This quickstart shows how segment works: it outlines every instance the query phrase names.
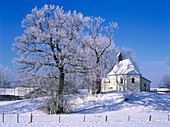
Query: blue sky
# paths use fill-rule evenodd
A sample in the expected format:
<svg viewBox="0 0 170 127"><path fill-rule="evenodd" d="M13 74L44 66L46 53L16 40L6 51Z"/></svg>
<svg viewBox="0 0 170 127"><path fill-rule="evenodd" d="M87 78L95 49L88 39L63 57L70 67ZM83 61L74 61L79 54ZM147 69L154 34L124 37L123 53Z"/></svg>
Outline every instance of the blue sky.
<svg viewBox="0 0 170 127"><path fill-rule="evenodd" d="M114 33L115 42L116 46L121 47L130 47L136 54L137 62L140 66L141 71L143 76L147 78L152 81L151 87L157 87L163 75L164 75L170 72L170 68L166 66L165 59L170 57L170 2L167 0L83 0L34 0L0 0L0 64L3 64L5 66L12 66L11 62L14 56L15 58L17 53L11 50L13 41L15 37L20 35L23 33L23 29L21 27L21 22L26 15L30 13L32 8L36 7L41 8L45 4L51 4L63 6L65 11L71 10L75 10L82 13L86 16L100 16L106 19L106 22L115 21L119 23L119 29Z"/></svg>

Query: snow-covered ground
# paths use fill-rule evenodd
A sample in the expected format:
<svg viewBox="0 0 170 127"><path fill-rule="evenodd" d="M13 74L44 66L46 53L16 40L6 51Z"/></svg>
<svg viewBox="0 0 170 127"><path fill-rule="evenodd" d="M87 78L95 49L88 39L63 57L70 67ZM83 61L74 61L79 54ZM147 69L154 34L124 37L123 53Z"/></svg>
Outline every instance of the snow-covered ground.
<svg viewBox="0 0 170 127"><path fill-rule="evenodd" d="M78 96L74 97L75 104L72 107L72 113L65 114L59 115L48 115L41 111L37 109L43 102L43 98L31 99L16 101L6 101L0 102L0 127L15 127L22 126L34 127L39 126L44 127L48 126L61 127L70 127L68 126L77 127L133 127L137 126L142 127L170 127L170 121L168 121L168 115L170 115L170 95L166 94L153 93L147 92L108 92L94 96L86 94L82 94ZM129 100L124 102L124 94L129 94ZM30 124L30 114L33 113L33 120ZM4 123L2 123L2 113L5 113L4 119ZM19 123L17 123L17 113L19 113ZM151 117L151 121L149 121L150 115ZM105 120L107 115L107 121Z"/></svg>

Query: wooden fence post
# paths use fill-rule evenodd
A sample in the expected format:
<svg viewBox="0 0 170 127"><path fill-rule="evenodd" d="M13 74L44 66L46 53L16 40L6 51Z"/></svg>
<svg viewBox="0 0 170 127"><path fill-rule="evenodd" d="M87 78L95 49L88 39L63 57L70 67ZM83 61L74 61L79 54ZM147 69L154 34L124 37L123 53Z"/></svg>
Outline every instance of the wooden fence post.
<svg viewBox="0 0 170 127"><path fill-rule="evenodd" d="M130 121L130 114L128 117L128 121Z"/></svg>
<svg viewBox="0 0 170 127"><path fill-rule="evenodd" d="M31 112L30 119L30 123L32 123L33 116Z"/></svg>
<svg viewBox="0 0 170 127"><path fill-rule="evenodd" d="M151 116L150 114L149 121L151 121Z"/></svg>
<svg viewBox="0 0 170 127"><path fill-rule="evenodd" d="M59 122L61 122L60 115L59 117Z"/></svg>
<svg viewBox="0 0 170 127"><path fill-rule="evenodd" d="M84 123L85 121L85 115L83 121Z"/></svg>
<svg viewBox="0 0 170 127"><path fill-rule="evenodd" d="M19 123L19 113L17 113L17 123Z"/></svg>
<svg viewBox="0 0 170 127"><path fill-rule="evenodd" d="M4 113L2 113L2 123L4 123Z"/></svg>
<svg viewBox="0 0 170 127"><path fill-rule="evenodd" d="M107 122L108 117L106 116L105 118L105 122Z"/></svg>

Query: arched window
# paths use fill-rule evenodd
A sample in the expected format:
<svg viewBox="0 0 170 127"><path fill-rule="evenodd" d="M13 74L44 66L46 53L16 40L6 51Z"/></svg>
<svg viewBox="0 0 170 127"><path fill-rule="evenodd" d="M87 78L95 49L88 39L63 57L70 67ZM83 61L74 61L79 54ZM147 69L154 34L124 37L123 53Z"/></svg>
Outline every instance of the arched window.
<svg viewBox="0 0 170 127"><path fill-rule="evenodd" d="M144 84L144 91L146 91L146 84Z"/></svg>
<svg viewBox="0 0 170 127"><path fill-rule="evenodd" d="M132 81L132 83L135 83L135 78L133 76Z"/></svg>
<svg viewBox="0 0 170 127"><path fill-rule="evenodd" d="M123 78L121 76L120 81L121 85L123 82Z"/></svg>

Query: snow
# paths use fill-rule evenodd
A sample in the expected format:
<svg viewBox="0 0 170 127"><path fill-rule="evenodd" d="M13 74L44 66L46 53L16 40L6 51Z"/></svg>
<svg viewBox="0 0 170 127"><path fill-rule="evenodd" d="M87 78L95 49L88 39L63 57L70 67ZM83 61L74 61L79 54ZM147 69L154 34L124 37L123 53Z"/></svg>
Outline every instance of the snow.
<svg viewBox="0 0 170 127"><path fill-rule="evenodd" d="M9 122L7 123L0 124L1 126L2 127L19 127L17 126L26 127L71 127L69 126L76 127L137 127L169 127L169 123L170 121L151 121L145 120L141 121L137 120L132 120L128 121L126 116L126 120L117 120L116 122L114 118L119 114L111 115L108 116L108 120L109 121L105 122L105 115L91 115L85 116L85 122L83 122L84 116L82 115L77 115L73 114L75 115L61 115L60 118L61 121L59 123L59 116L55 115L47 116L49 117L41 115L42 116L34 115L32 116L35 117L33 122L29 124L29 120L24 120L20 119L20 123L16 123L16 119L15 118L12 124L12 120L10 124ZM21 115L26 119L28 119L30 117L27 115ZM40 117L41 117L41 121L37 121L38 119L40 120L39 116ZM12 116L15 117L17 116ZM133 119L133 116L132 117Z"/></svg>
<svg viewBox="0 0 170 127"><path fill-rule="evenodd" d="M170 121L168 121L168 115L170 115L170 96L167 94L163 94L148 92L107 92L99 94L100 95L93 96L89 94L84 90L83 93L73 97L73 101L76 103L72 107L72 111L71 113L56 115L48 115L41 111L37 109L42 103L43 105L44 98L40 98L30 99L15 101L4 101L0 102L0 127L16 127L20 126L29 127L40 127L38 126L44 127L48 126L70 127L68 126L81 127L112 127L116 126L123 127L130 127L134 126L143 127L147 126L148 127L170 127ZM5 121L6 122L2 123L2 113L5 113ZM33 119L32 123L30 123L30 113L33 113ZM124 95L128 95L128 101L124 101ZM17 117L16 113L19 113L19 123L17 123ZM151 121L148 120L151 114ZM107 115L107 122L105 120ZM60 117L60 122L58 121Z"/></svg>
<svg viewBox="0 0 170 127"><path fill-rule="evenodd" d="M131 59L126 59L119 62L119 63L115 65L113 69L108 75L123 74L140 74L138 70L137 72L137 70L134 66L130 60Z"/></svg>
<svg viewBox="0 0 170 127"><path fill-rule="evenodd" d="M151 91L164 91L169 92L170 90L169 88L151 88Z"/></svg>
<svg viewBox="0 0 170 127"><path fill-rule="evenodd" d="M121 55L120 51L117 56L117 58L120 54Z"/></svg>

